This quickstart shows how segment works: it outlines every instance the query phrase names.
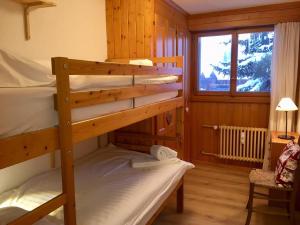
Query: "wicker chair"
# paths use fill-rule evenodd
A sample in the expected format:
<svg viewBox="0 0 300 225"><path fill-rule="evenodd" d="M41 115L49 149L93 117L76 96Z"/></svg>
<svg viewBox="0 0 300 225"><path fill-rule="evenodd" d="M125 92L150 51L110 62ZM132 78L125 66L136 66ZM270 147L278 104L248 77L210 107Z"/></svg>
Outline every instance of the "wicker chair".
<svg viewBox="0 0 300 225"><path fill-rule="evenodd" d="M298 161L298 166L295 172L294 181L293 187L290 188L280 187L276 184L274 179L275 173L272 171L266 171L259 169L255 169L250 172L249 178L250 182L249 199L247 205L248 213L246 223L246 225L249 225L251 220L252 212L258 212L272 215L276 215L285 216L289 217L291 225L296 225L295 210L296 200L296 196L298 189L300 185L300 165ZM262 210L258 208L253 207L253 199L263 199L270 200L276 202L280 202L284 203L288 206L286 211L273 212L268 210ZM286 192L288 197L285 199L272 199L269 195L255 191L255 187L261 187L266 188L269 190L276 190ZM300 144L300 137L297 143Z"/></svg>

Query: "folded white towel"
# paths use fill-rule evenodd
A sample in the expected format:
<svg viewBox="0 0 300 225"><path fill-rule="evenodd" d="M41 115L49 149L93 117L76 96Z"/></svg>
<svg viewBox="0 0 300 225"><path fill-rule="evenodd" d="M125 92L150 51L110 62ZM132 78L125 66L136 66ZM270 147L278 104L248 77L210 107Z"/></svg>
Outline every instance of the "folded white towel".
<svg viewBox="0 0 300 225"><path fill-rule="evenodd" d="M173 158L177 158L177 152L167 147L159 145L152 145L150 149L150 151L151 155L155 157L156 159L161 161L164 160Z"/></svg>
<svg viewBox="0 0 300 225"><path fill-rule="evenodd" d="M154 159L132 159L131 162L131 167L134 168L145 168L159 166L171 164L176 163L180 161L178 158L172 158L168 159L161 161Z"/></svg>

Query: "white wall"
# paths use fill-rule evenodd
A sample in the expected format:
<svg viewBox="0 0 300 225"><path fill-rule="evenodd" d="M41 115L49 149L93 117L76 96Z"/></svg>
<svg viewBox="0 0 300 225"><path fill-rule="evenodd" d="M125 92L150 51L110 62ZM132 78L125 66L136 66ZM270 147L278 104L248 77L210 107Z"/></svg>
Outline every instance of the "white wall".
<svg viewBox="0 0 300 225"><path fill-rule="evenodd" d="M30 58L37 61L46 61L50 62L50 58L56 56L102 61L106 59L107 55L106 32L105 4L105 0L59 0L56 7L37 9L30 14L31 34L31 39L25 42L23 22L23 11L21 6L11 0L0 0L0 48L4 48L23 56ZM34 175L40 173L49 169L49 156L45 156L11 167L0 170L0 193L17 185ZM75 156L81 156L86 149L93 150L97 148L97 140L93 139L76 146Z"/></svg>
<svg viewBox="0 0 300 225"><path fill-rule="evenodd" d="M62 56L95 60L105 60L107 55L106 34L105 0L57 0L57 7L43 8L32 11L30 15L31 35L31 40L25 41L23 21L23 13L22 6L11 0L0 0L0 47L7 48L14 52L39 60L49 59L54 56Z"/></svg>

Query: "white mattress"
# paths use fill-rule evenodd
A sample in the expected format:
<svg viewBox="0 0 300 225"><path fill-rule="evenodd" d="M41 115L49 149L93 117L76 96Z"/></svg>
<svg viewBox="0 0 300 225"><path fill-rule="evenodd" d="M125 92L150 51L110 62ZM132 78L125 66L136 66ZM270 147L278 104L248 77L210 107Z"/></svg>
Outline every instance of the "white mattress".
<svg viewBox="0 0 300 225"><path fill-rule="evenodd" d="M75 167L77 218L77 224L82 225L97 225L101 224L110 225L144 225L168 195L187 170L194 167L192 164L182 161L172 164L142 169L134 169L130 167L130 160L134 158L138 159L151 157L150 155L129 151L110 145L107 147L99 150L91 154L76 162ZM0 208L7 207L18 207L23 209L29 211L59 194L61 190L60 170L56 169L33 178L29 180L18 188L0 195ZM63 218L63 210L60 208L50 215L61 221Z"/></svg>
<svg viewBox="0 0 300 225"><path fill-rule="evenodd" d="M1 109L0 126L0 138L6 137L22 133L46 128L54 126L58 124L57 112L54 109L53 95L56 91L56 87L33 87L31 88L0 88ZM128 109L133 107L133 100L124 100L121 101L80 108L72 110L72 118L73 122L98 116ZM139 97L135 99L135 105L136 107L176 97L179 93L176 91L157 94L149 96ZM155 78L148 76L135 82L141 84L150 83L155 83L159 84L166 83L170 83L174 82L174 76ZM114 83L114 87L119 86L123 86L125 82L115 79L114 80L106 79L101 89L109 89L108 87ZM83 88L85 91L85 87L94 88L90 85L85 86L85 83L78 83L78 88Z"/></svg>

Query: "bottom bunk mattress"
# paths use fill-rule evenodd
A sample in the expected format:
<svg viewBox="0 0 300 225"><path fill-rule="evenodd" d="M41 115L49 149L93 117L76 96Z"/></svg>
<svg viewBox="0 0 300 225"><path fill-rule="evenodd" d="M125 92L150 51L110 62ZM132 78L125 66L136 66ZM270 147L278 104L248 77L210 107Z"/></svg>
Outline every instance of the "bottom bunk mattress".
<svg viewBox="0 0 300 225"><path fill-rule="evenodd" d="M75 162L75 178L76 198L77 224L82 225L97 225L101 224L110 225L133 225L137 224L141 225L146 224L164 200L168 197L187 170L194 167L191 163L180 161L170 164L140 169L132 168L130 164L132 159L142 160L151 157L150 155L126 150L112 145L100 149L93 153L86 156ZM17 207L29 211L33 209L61 193L61 182L60 169L56 169L32 178L16 189L6 192L0 195L0 208L9 207ZM58 224L63 224L63 209L60 208L49 215L60 221Z"/></svg>
<svg viewBox="0 0 300 225"><path fill-rule="evenodd" d="M26 132L52 127L58 124L57 113L54 108L54 103L53 96L56 92L56 87L36 87L34 88L0 88L1 104L0 133L0 138L6 137ZM96 117L99 116L133 108L133 100L125 100L114 102L79 108L73 109L72 112L72 118L73 122ZM137 107L173 98L177 96L179 92L176 91L172 92L168 92L135 98L135 107Z"/></svg>

